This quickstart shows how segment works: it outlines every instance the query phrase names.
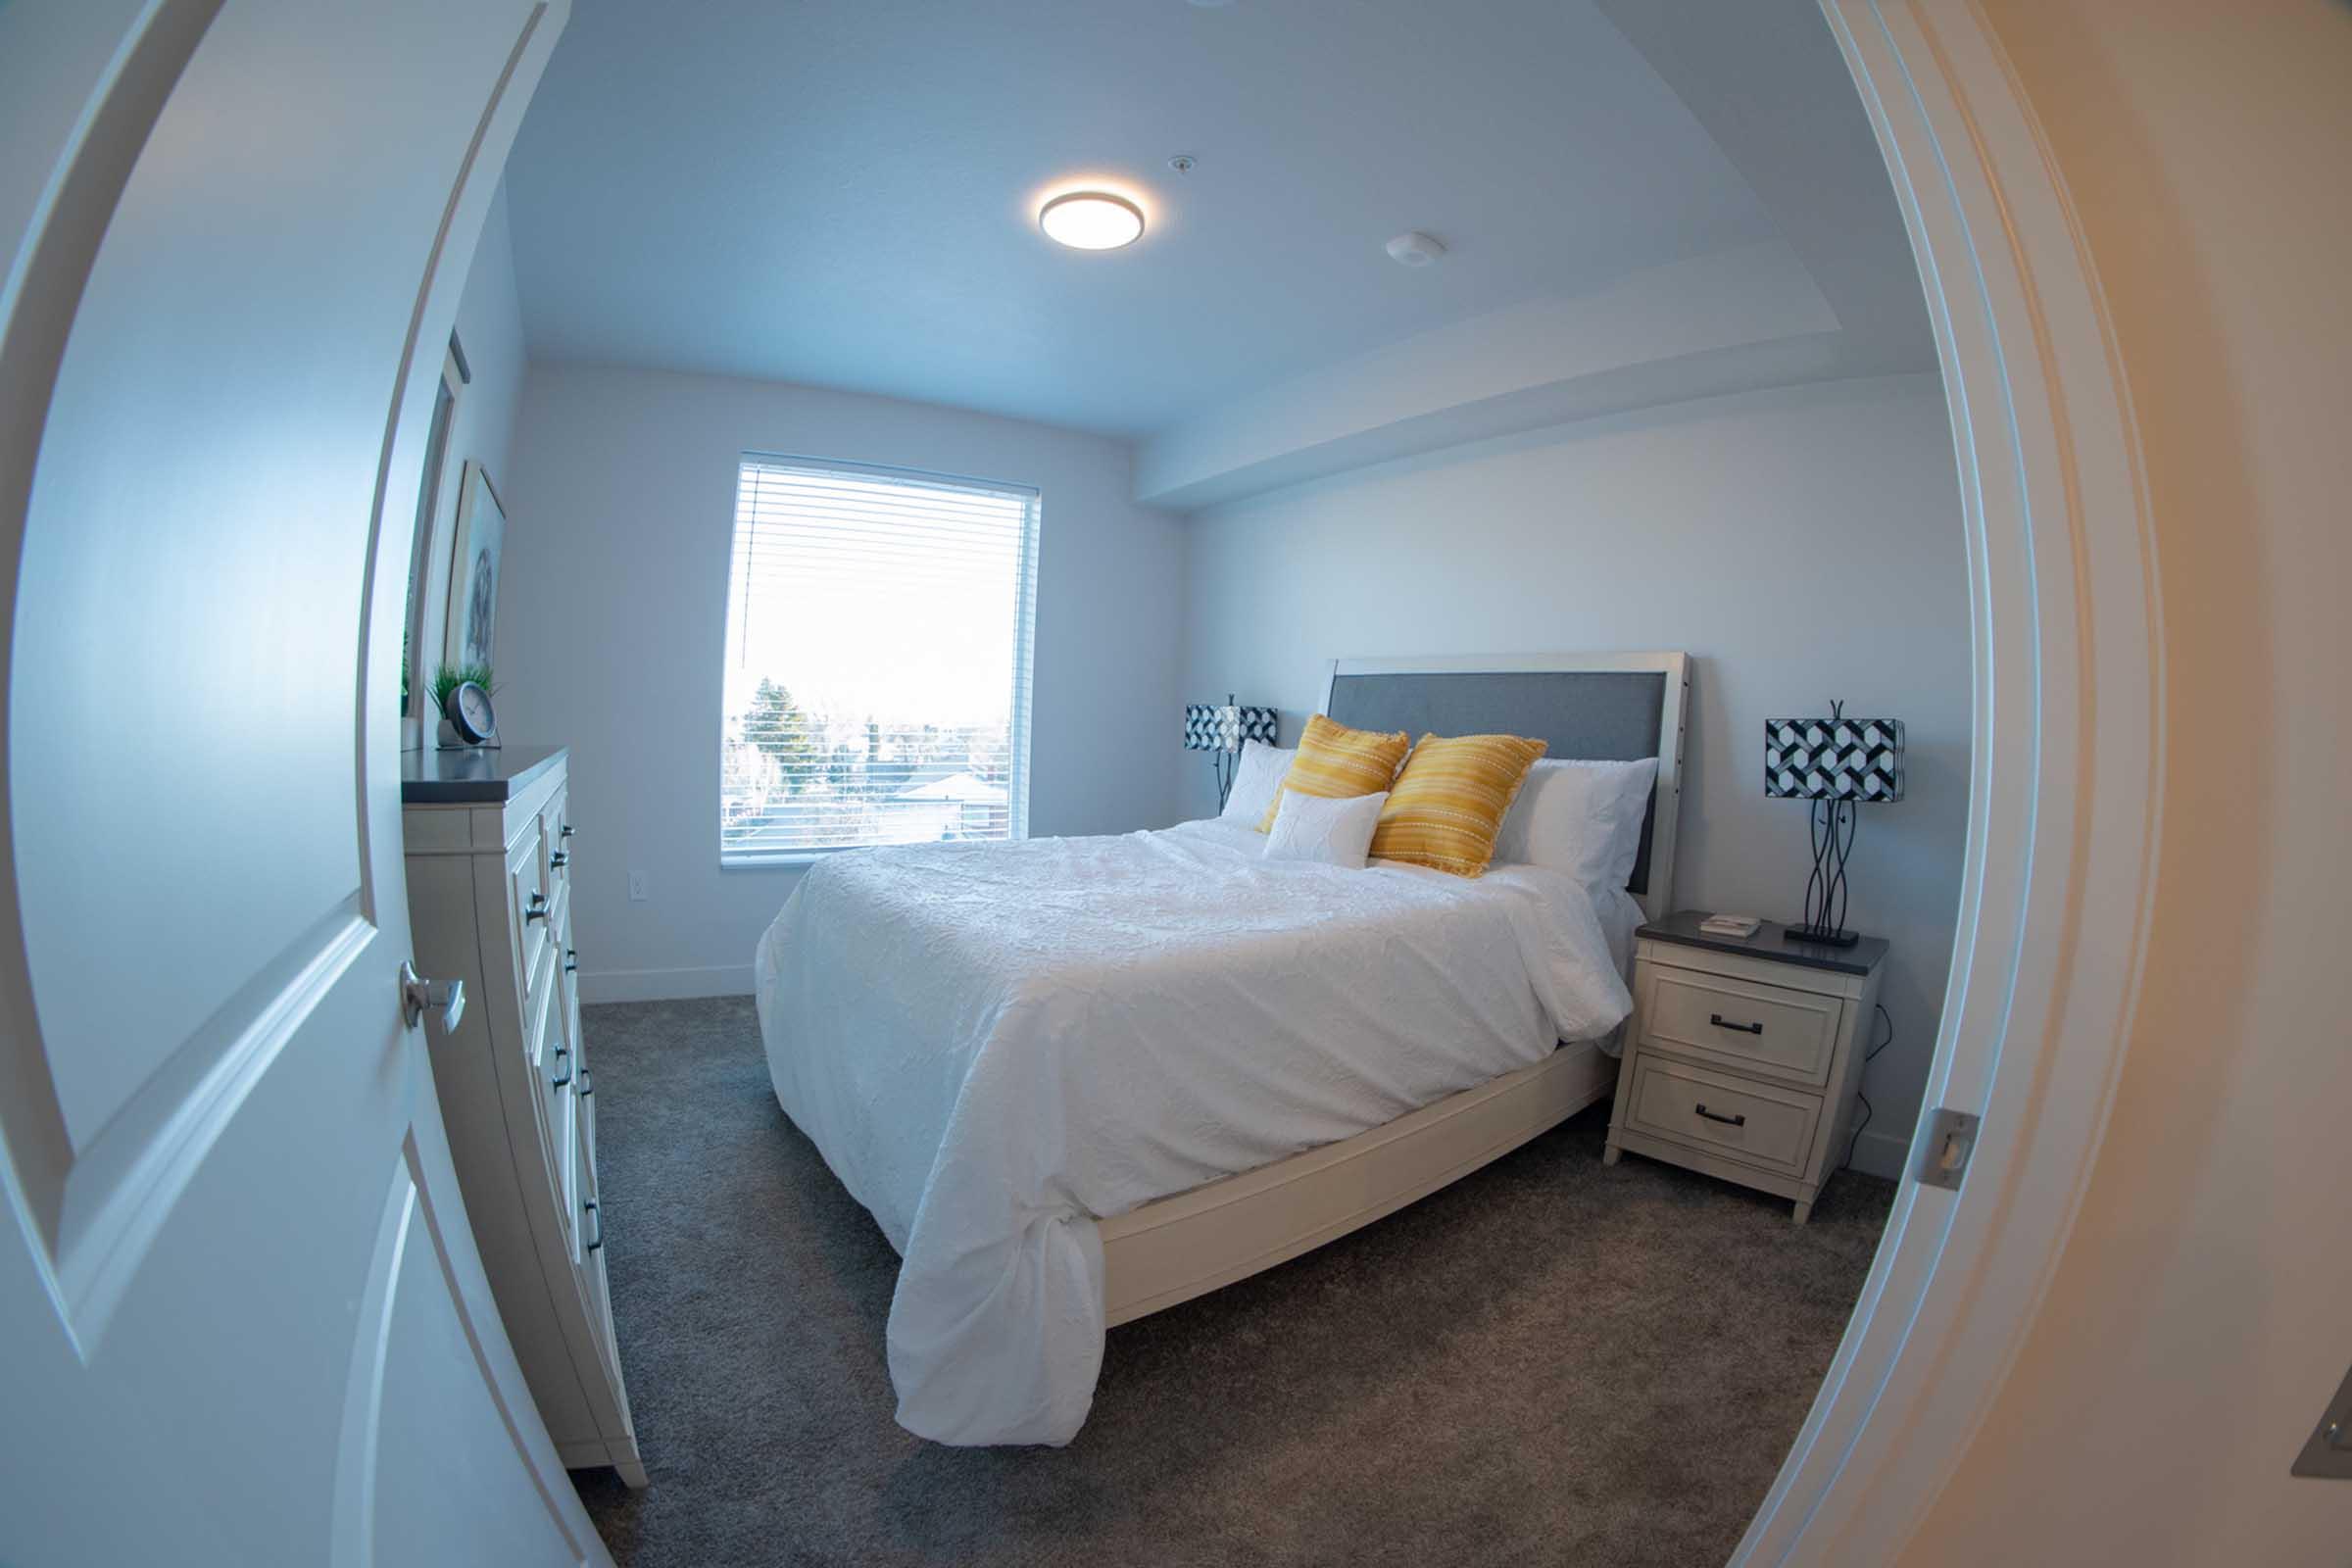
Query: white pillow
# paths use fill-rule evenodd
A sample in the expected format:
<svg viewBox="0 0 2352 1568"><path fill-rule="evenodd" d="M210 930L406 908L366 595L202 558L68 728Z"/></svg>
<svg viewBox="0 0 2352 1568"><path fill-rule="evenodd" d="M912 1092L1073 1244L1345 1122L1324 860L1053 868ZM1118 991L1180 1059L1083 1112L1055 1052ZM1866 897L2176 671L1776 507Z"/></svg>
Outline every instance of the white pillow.
<svg viewBox="0 0 2352 1568"><path fill-rule="evenodd" d="M1657 760L1651 758L1625 762L1551 759L1537 760L1497 833L1494 862L1526 864L1566 872L1590 888L1624 888L1639 856L1641 828L1655 779Z"/></svg>
<svg viewBox="0 0 2352 1568"><path fill-rule="evenodd" d="M1278 748L1253 739L1245 742L1231 790L1219 819L1244 820L1253 828L1261 821L1291 764L1297 749Z"/></svg>
<svg viewBox="0 0 2352 1568"><path fill-rule="evenodd" d="M1388 793L1333 799L1311 797L1296 792L1285 792L1261 853L1268 859L1306 860L1358 869L1366 865L1370 844Z"/></svg>

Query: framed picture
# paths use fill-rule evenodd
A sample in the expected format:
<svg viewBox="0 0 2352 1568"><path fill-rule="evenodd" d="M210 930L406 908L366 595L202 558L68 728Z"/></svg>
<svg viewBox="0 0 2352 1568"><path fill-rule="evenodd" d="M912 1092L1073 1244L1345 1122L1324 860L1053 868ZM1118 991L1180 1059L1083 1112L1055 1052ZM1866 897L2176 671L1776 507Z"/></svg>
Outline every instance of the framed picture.
<svg viewBox="0 0 2352 1568"><path fill-rule="evenodd" d="M495 646L495 619L505 523L504 509L482 466L469 459L465 463L454 540L446 621L444 662L454 666L491 663Z"/></svg>

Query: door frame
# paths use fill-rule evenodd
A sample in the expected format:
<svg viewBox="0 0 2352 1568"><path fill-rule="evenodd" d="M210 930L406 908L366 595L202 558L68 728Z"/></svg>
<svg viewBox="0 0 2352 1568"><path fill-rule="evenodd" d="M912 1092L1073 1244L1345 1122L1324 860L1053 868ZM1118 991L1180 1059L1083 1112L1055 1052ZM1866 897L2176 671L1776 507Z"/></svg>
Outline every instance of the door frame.
<svg viewBox="0 0 2352 1568"><path fill-rule="evenodd" d="M2164 748L2162 635L2153 522L2124 369L2093 264L2054 158L1977 0L1819 0L1873 123L1910 235L1934 327L1954 436L1970 585L1974 700L1968 840L1950 978L1924 1104L1977 1112L1984 1123L1957 1192L1918 1182L1929 1119L1924 1112L1878 1256L1813 1409L1733 1562L1894 1561L1969 1446L2026 1338L2071 1234L2104 1132L2133 1021L2155 879Z"/></svg>

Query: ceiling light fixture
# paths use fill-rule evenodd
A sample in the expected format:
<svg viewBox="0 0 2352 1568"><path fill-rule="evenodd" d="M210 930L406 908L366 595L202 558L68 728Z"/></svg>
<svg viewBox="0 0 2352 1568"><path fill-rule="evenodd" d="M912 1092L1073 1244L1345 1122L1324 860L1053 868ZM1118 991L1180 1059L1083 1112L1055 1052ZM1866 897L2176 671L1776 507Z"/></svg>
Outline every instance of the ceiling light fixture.
<svg viewBox="0 0 2352 1568"><path fill-rule="evenodd" d="M1409 231L1387 242L1386 250L1390 257L1399 264L1408 268L1422 268L1434 263L1446 254L1446 246L1434 237L1422 231Z"/></svg>
<svg viewBox="0 0 2352 1568"><path fill-rule="evenodd" d="M1141 209L1132 202L1106 192L1090 190L1064 194L1046 203L1037 216L1041 228L1051 239L1073 248L1098 251L1120 248L1133 242L1144 233L1145 220Z"/></svg>

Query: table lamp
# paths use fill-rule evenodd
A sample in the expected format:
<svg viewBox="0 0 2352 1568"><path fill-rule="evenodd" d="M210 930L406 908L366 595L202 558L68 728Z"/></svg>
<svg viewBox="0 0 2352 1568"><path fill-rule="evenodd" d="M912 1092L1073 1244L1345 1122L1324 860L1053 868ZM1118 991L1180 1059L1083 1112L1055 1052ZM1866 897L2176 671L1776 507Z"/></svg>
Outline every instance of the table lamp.
<svg viewBox="0 0 2352 1568"><path fill-rule="evenodd" d="M1846 718L1840 702L1833 702L1830 716L1766 720L1765 783L1768 798L1801 799L1812 803L1811 835L1814 862L1807 888L1803 924L1785 929L1786 940L1842 947L1854 945L1857 935L1844 929L1847 890L1845 866L1854 836L1858 804L1898 802L1903 796L1904 724L1899 720Z"/></svg>
<svg viewBox="0 0 2352 1568"><path fill-rule="evenodd" d="M1271 746L1278 737L1279 715L1275 709L1237 705L1230 693L1225 705L1187 705L1185 711L1184 746L1187 750L1211 752L1212 766L1217 782L1220 812L1229 795L1244 742L1255 739Z"/></svg>

